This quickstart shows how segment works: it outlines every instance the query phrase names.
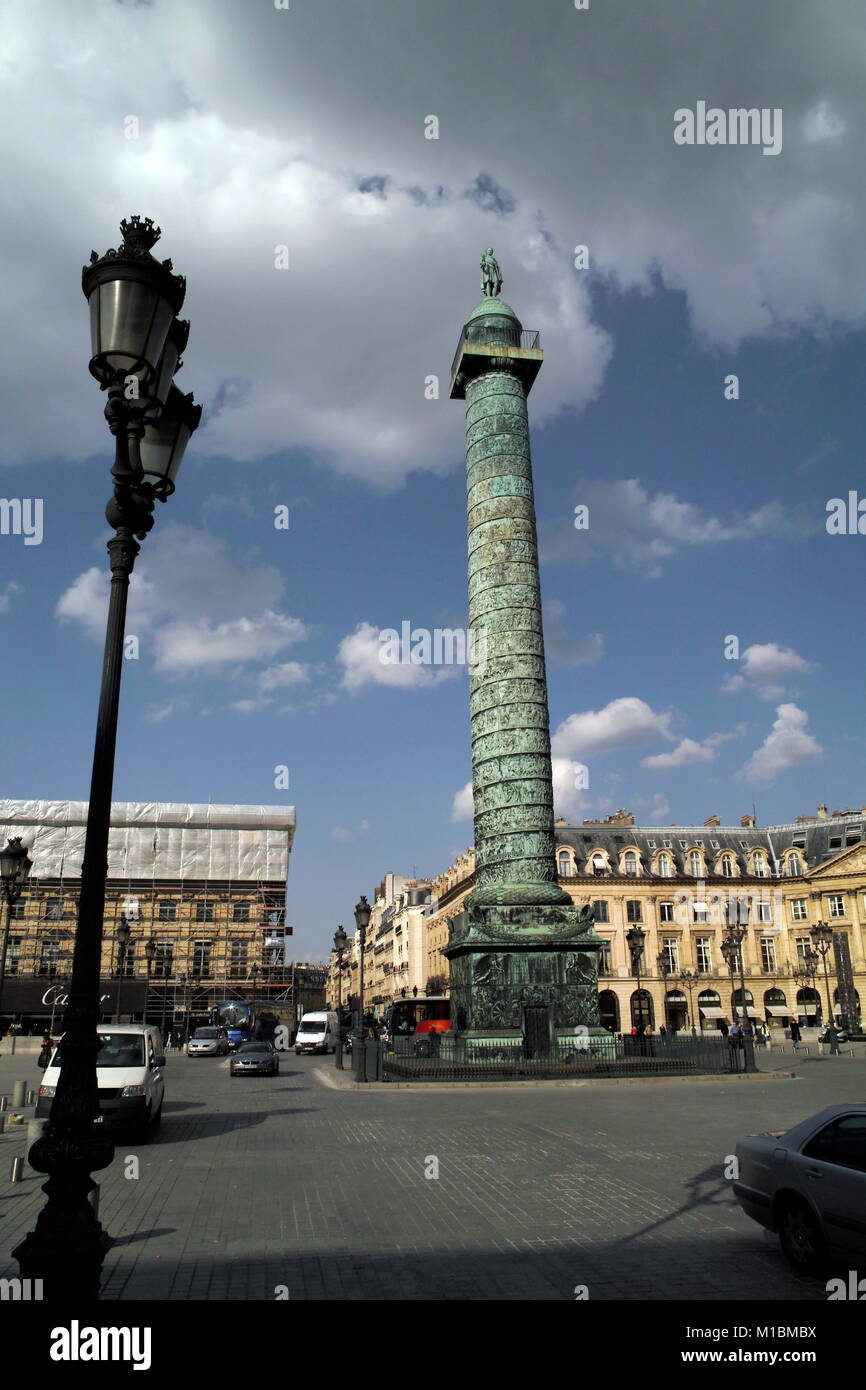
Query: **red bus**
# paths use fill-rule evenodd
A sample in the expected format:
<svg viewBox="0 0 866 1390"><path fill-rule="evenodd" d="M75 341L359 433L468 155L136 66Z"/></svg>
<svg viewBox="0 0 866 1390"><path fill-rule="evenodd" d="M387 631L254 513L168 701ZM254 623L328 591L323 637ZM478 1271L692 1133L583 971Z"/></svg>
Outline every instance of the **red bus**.
<svg viewBox="0 0 866 1390"><path fill-rule="evenodd" d="M450 999L443 995L400 997L386 1011L385 1024L389 1039L447 1032L451 1029L450 1012Z"/></svg>

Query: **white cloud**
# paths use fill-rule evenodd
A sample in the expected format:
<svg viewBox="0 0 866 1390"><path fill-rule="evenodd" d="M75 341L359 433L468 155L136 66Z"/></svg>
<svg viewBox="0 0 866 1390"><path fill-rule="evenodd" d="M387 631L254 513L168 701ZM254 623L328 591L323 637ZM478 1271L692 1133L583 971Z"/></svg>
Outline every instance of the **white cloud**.
<svg viewBox="0 0 866 1390"><path fill-rule="evenodd" d="M617 287L651 292L654 277L682 294L698 338L727 347L758 334L773 337L816 323L857 325L866 311L866 261L861 253L864 190L846 160L823 157L845 130L863 126L864 92L850 49L860 12L853 0L801 0L790 24L791 0L765 0L708 45L706 7L630 0L597 8L590 22L567 5L546 7L543 19L519 0L498 0L468 25L462 0L406 8L405 22L370 24L367 8L349 0L322 6L244 6L242 25L231 0L174 0L170 7L87 0L66 7L35 0L7 14L3 186L20 190L0 230L3 264L11 267L7 312L20 329L2 345L6 458L83 457L108 444L95 388L88 392L71 345L87 330L76 270L93 245L102 252L115 236L113 218L133 210L153 216L165 229L164 254L189 278L190 346L182 381L214 409L190 450L253 461L300 446L341 470L389 486L416 467L447 468L460 453L461 413L446 399L424 400L423 378L433 371L445 379L460 324L479 294L477 252L493 241L505 272L505 292L528 326L543 329L547 360L532 397L536 422L596 395L612 348L608 335L592 322L586 279L571 267L575 242L590 246L591 268ZM735 87L739 92L769 93L786 114L784 155L768 161L755 149L682 149L672 141L676 102ZM502 115L532 72L543 72L547 101L515 124ZM425 141L423 128L432 70L442 138ZM124 138L131 93L145 93L138 140ZM478 95L477 73L494 62L497 93ZM33 218L50 191L64 218ZM290 269L274 270L274 247L289 245ZM51 379L55 408L45 412L39 382ZM591 22L592 52L575 41Z"/></svg>
<svg viewBox="0 0 866 1390"><path fill-rule="evenodd" d="M349 691L356 691L370 683L405 689L427 688L458 675L462 668L455 665L434 667L427 665L381 660L383 653L387 654L387 644L380 641L380 629L365 621L358 624L356 630L340 641L336 657L338 664L343 667L342 683Z"/></svg>
<svg viewBox="0 0 866 1390"><path fill-rule="evenodd" d="M802 124L803 137L809 143L822 143L839 139L847 129L847 123L834 111L826 100L821 100L806 112Z"/></svg>
<svg viewBox="0 0 866 1390"><path fill-rule="evenodd" d="M777 718L762 745L754 752L738 774L741 779L760 785L769 785L783 772L802 763L816 759L823 753L823 748L807 730L808 714L793 703L783 703L777 707Z"/></svg>
<svg viewBox="0 0 866 1390"><path fill-rule="evenodd" d="M716 733L699 742L690 738L685 738L671 751L646 757L641 760L641 766L654 770L668 770L697 763L710 762L716 758L718 747L725 742L741 735L745 730L744 724L727 733Z"/></svg>
<svg viewBox="0 0 866 1390"><path fill-rule="evenodd" d="M773 701L780 699L786 692L790 684L790 677L812 674L816 665L802 657L792 648L782 647L775 643L752 644L745 649L740 660L742 670L726 678L721 687L722 693L731 694L750 688L764 700Z"/></svg>
<svg viewBox="0 0 866 1390"><path fill-rule="evenodd" d="M307 682L309 678L309 669L305 664L296 662L287 662L271 666L261 673L258 679L259 688L265 692Z"/></svg>
<svg viewBox="0 0 866 1390"><path fill-rule="evenodd" d="M671 805L663 793L657 792L650 798L635 797L634 802L637 807L646 809L646 813L640 818L645 822L651 824L663 824L671 814Z"/></svg>
<svg viewBox="0 0 866 1390"><path fill-rule="evenodd" d="M657 713L644 701L636 697L622 697L611 702L600 710L573 714L560 724L551 741L553 754L562 757L573 757L585 762L591 756L644 743L659 736L672 740L670 725L672 717L670 713Z"/></svg>
<svg viewBox="0 0 866 1390"><path fill-rule="evenodd" d="M546 561L590 563L607 554L618 570L637 570L647 579L659 579L665 563L686 548L742 542L769 536L801 534L802 524L785 515L779 503L773 502L748 513L736 513L726 518L709 515L694 503L684 501L669 493L650 493L637 477L615 481L588 481L574 490L574 503L589 507L588 528L575 529L573 513L542 532L541 555Z"/></svg>
<svg viewBox="0 0 866 1390"><path fill-rule="evenodd" d="M12 605L14 599L23 592L22 586L15 581L9 581L0 590L0 613L8 612Z"/></svg>
<svg viewBox="0 0 866 1390"><path fill-rule="evenodd" d="M336 842L341 843L349 843L354 841L358 835L368 832L370 828L369 824L366 820L362 820L354 830L348 827L340 825L334 826L330 833L330 838Z"/></svg>
<svg viewBox="0 0 866 1390"><path fill-rule="evenodd" d="M169 523L144 546L131 580L127 632L140 638L142 655L152 652L157 669L174 677L270 661L291 645L310 635L305 623L276 609L285 585L275 566L258 563L237 563L224 539L177 523ZM93 639L103 640L109 589L108 570L92 567L80 575L61 596L56 609L59 620L78 622ZM300 663L282 663L261 673L262 691L304 679Z"/></svg>
<svg viewBox="0 0 866 1390"><path fill-rule="evenodd" d="M457 821L473 819L474 813L473 785L471 779L454 795L452 806L452 820Z"/></svg>

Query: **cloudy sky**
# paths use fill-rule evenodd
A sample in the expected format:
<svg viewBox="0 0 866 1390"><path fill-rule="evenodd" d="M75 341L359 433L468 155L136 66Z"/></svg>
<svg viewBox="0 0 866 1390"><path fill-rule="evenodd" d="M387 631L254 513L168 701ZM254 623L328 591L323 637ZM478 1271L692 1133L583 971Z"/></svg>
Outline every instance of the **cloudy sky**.
<svg viewBox="0 0 866 1390"><path fill-rule="evenodd" d="M385 871L438 873L472 840L466 673L452 668L382 665L381 630L466 624L462 406L447 399L448 370L463 320L479 298L478 254L492 244L504 271L503 295L542 337L546 363L530 396L558 810L574 820L629 806L643 823L735 821L754 805L761 823L866 803L863 723L863 535L827 533L827 502L866 489L863 466L866 269L862 167L866 22L856 0L656 0L551 0L418 4L395 0L181 0L65 6L31 0L7 5L1 38L4 304L0 496L43 503L42 544L0 533L0 681L6 718L4 796L86 797L106 599L103 511L111 466L101 396L87 371L88 327L79 274L91 251L118 245L120 217L139 212L162 226L160 250L188 280L189 345L179 381L206 409L172 498L142 549L128 618L140 655L125 664L116 799L294 803L299 822L289 890L299 955L318 955ZM782 146L675 142L675 111L699 106L772 114ZM275 789L275 768L286 765L290 790ZM289 529L275 528L275 508L289 508Z"/></svg>

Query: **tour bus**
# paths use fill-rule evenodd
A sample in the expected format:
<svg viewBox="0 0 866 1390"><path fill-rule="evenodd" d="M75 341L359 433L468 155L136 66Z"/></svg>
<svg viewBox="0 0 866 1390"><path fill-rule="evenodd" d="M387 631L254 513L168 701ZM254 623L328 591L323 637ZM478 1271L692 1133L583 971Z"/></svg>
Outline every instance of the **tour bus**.
<svg viewBox="0 0 866 1390"><path fill-rule="evenodd" d="M230 1049L234 1051L244 1042L255 1040L268 1041L276 1045L277 1030L282 1025L290 1029L292 1018L292 1005L284 1001L250 1000L225 1000L214 1008L214 1023L227 1031Z"/></svg>
<svg viewBox="0 0 866 1390"><path fill-rule="evenodd" d="M451 1029L450 1012L450 999L443 995L421 995L398 998L387 1010L385 1016L386 1035L390 1039L447 1032Z"/></svg>

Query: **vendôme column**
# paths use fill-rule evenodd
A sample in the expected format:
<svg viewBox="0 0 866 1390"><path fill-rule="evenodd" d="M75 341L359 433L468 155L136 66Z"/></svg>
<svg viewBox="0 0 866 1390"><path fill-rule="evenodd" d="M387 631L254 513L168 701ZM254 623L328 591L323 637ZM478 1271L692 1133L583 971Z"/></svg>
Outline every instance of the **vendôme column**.
<svg viewBox="0 0 866 1390"><path fill-rule="evenodd" d="M446 955L450 959L454 1026L460 1035L523 1040L532 1055L549 1050L558 1034L571 1034L579 1024L597 1032L597 939L589 907L579 913L557 881L548 706L527 404L527 395L544 359L537 333L525 333L514 311L499 296L502 278L491 248L481 257L483 300L469 315L460 338L452 370L450 397L466 400L469 617L475 646L470 688L475 841L475 884L461 915L453 920Z"/></svg>

